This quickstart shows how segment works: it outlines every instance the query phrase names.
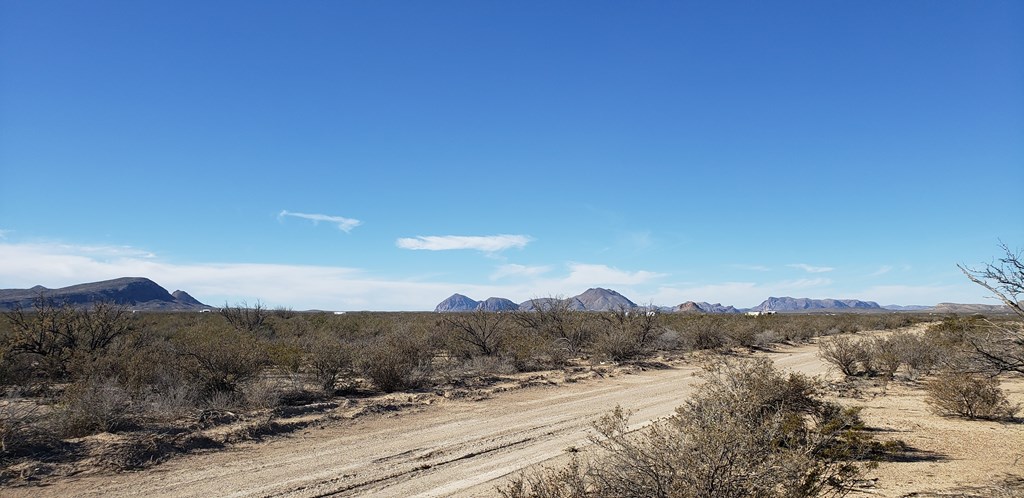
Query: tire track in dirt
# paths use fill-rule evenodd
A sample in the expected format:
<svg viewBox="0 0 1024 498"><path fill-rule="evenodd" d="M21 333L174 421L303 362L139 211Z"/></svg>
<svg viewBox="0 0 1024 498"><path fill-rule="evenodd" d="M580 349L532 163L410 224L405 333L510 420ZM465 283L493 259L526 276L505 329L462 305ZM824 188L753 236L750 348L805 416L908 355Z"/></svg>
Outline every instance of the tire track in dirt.
<svg viewBox="0 0 1024 498"><path fill-rule="evenodd" d="M345 496L490 496L501 479L532 464L564 460L567 449L587 445L591 422L618 405L632 411L633 426L638 427L673 413L699 382L697 366L686 366L550 387L538 387L503 393L482 401L442 400L419 412L383 417L369 417L264 442L242 444L225 451L185 456L144 471L60 479L45 487L9 489L11 496L156 497L170 496L295 497ZM786 369L815 374L825 371L815 346L807 345L764 354Z"/></svg>

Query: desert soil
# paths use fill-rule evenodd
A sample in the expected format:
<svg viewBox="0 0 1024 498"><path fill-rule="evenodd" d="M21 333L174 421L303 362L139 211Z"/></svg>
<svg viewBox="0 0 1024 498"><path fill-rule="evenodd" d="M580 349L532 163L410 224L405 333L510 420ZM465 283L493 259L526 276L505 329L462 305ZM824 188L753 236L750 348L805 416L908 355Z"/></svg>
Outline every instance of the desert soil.
<svg viewBox="0 0 1024 498"><path fill-rule="evenodd" d="M511 474L535 464L553 465L566 460L569 451L587 446L591 422L617 405L633 411L631 420L637 427L670 414L699 384L698 367L688 363L609 377L508 391L473 399L436 398L418 408L342 420L269 440L231 445L228 450L182 456L143 471L86 473L44 480L45 485L0 489L3 496L159 497L164 496L397 496L492 496ZM929 413L920 388L892 382L887 386L867 386L856 395L838 398L844 404L863 406L865 422L883 439L900 438L916 450L905 461L884 463L869 473L862 496L991 496L1000 491L998 484L1024 478L1024 425L944 419ZM835 376L817 356L817 345L801 345L763 353L784 369L815 375ZM1004 383L1014 402L1024 402L1024 380L1014 379ZM1022 487L1005 495L1017 496Z"/></svg>

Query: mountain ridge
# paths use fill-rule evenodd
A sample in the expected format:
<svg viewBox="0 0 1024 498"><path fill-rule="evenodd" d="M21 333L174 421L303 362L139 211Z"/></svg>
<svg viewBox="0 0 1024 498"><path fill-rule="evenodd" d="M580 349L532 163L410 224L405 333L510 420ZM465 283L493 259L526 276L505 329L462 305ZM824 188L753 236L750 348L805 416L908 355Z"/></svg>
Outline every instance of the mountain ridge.
<svg viewBox="0 0 1024 498"><path fill-rule="evenodd" d="M65 304L76 307L88 307L100 302L108 302L137 310L158 311L186 311L212 308L200 302L184 291L178 290L173 294L151 280L143 277L122 277L115 279L78 284L60 288L52 289L39 285L26 289L0 289L0 310L9 310L17 308L29 309L40 296L51 300L58 304Z"/></svg>
<svg viewBox="0 0 1024 498"><path fill-rule="evenodd" d="M435 308L436 312L487 310L492 311L531 311L559 304L572 311L607 311L621 309L654 309L666 312L716 314L761 313L770 312L796 313L832 311L833 312L909 312L964 313L986 312L997 313L1009 311L1005 306L998 305L943 303L933 306L911 305L891 305L881 306L877 302L854 299L770 297L755 307L743 308L715 303L688 301L673 307L651 306L640 307L617 291L597 287L589 289L581 294L566 298L556 298L550 297L529 299L519 304L515 309L511 306L515 303L507 299L492 297L485 301L475 301L461 294L455 294L443 301ZM496 310L494 304L484 306L486 302L500 302L505 304Z"/></svg>

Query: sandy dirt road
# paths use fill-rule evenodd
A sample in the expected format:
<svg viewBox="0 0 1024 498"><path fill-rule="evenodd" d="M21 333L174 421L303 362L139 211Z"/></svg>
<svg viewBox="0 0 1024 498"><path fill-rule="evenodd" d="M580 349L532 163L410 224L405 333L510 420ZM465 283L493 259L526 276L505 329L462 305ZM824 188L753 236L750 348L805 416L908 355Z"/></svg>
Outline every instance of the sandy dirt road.
<svg viewBox="0 0 1024 498"><path fill-rule="evenodd" d="M634 411L631 421L637 426L672 413L699 383L697 366L663 369L554 387L538 387L502 393L481 401L440 401L416 413L362 418L259 443L240 444L224 451L181 457L145 471L63 478L41 488L6 489L2 494L16 496L151 497L176 496L304 496L492 496L504 477L524 467L564 456L567 448L586 446L591 422L618 405ZM814 346L803 346L768 355L784 368L815 374L825 371Z"/></svg>

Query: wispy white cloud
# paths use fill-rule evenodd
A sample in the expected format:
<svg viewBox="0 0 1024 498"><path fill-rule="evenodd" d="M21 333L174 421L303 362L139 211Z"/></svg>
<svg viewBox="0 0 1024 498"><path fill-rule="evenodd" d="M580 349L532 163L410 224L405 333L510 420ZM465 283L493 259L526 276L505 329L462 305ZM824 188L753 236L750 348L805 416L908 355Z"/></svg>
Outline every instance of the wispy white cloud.
<svg viewBox="0 0 1024 498"><path fill-rule="evenodd" d="M655 245L655 241L650 231L637 231L633 232L628 232L623 234L620 239L625 247L638 251L650 248Z"/></svg>
<svg viewBox="0 0 1024 498"><path fill-rule="evenodd" d="M481 251L490 253L502 251L511 248L523 248L532 240L529 236L521 235L511 235L504 234L489 236L419 236L412 238L398 238L396 244L399 248L413 250L430 250L435 251L468 249Z"/></svg>
<svg viewBox="0 0 1024 498"><path fill-rule="evenodd" d="M742 270L765 272L771 271L771 268L766 266L760 265L738 264L732 264L731 267Z"/></svg>
<svg viewBox="0 0 1024 498"><path fill-rule="evenodd" d="M12 233L14 231L12 230L0 229L0 239L6 239L8 234Z"/></svg>
<svg viewBox="0 0 1024 498"><path fill-rule="evenodd" d="M786 265L789 267L800 269L810 273L820 273L829 272L835 270L832 267L814 266L806 264L800 263Z"/></svg>
<svg viewBox="0 0 1024 498"><path fill-rule="evenodd" d="M877 301L882 304L933 304L944 301L972 303L989 302L983 289L950 272L949 280L923 284L876 286L860 289L841 287L831 279L818 277L766 282L731 282L663 283L669 275L643 270L625 270L602 264L569 263L560 273L548 266L500 265L492 278L492 284L446 281L437 275L421 278L395 278L358 268L280 264L182 263L168 262L148 251L132 247L38 243L0 242L0 282L2 286L26 288L39 284L52 288L126 276L149 277L169 290L180 289L211 305L260 300L272 306L283 305L299 309L356 310L430 310L445 297L457 292L479 299L495 295L519 302L545 295L575 295L589 287L603 286L615 289L635 302L674 305L688 300L718 302L739 307L754 306L769 296L853 298ZM497 279L513 276L521 277L505 280Z"/></svg>
<svg viewBox="0 0 1024 498"><path fill-rule="evenodd" d="M806 279L802 279L790 280L772 283L771 286L779 291L793 291L806 289L821 288L831 285L833 281L827 278L810 278Z"/></svg>
<svg viewBox="0 0 1024 498"><path fill-rule="evenodd" d="M285 217L295 217L310 220L316 223L323 221L334 224L341 230L348 233L354 228L362 224L360 220L340 216L336 216L321 214L312 214L293 212L282 210L278 215L279 220Z"/></svg>
<svg viewBox="0 0 1024 498"><path fill-rule="evenodd" d="M536 277L550 271L551 266L528 266L516 264L505 264L497 267L496 271L490 275L490 280L496 280L508 277Z"/></svg>
<svg viewBox="0 0 1024 498"><path fill-rule="evenodd" d="M665 274L641 270L637 271L626 271L600 264L569 263L570 274L562 281L566 284L573 284L590 286L597 285L636 285L645 283L657 278L665 276Z"/></svg>
<svg viewBox="0 0 1024 498"><path fill-rule="evenodd" d="M430 310L444 297L456 292L471 293L478 296L529 295L526 289L446 282L420 281L390 278L373 274L357 268L276 264L193 263L182 264L167 262L141 251L132 254L117 247L81 246L48 243L28 244L0 243L0 280L5 288L27 288L39 284L52 288L129 276L149 278L170 290L181 289L210 305L260 300L272 306L283 305L303 309L350 310ZM120 253L120 257L108 257Z"/></svg>
<svg viewBox="0 0 1024 498"><path fill-rule="evenodd" d="M882 266L877 270L867 275L869 277L875 277L883 275L888 273L892 271L894 267L887 265Z"/></svg>

